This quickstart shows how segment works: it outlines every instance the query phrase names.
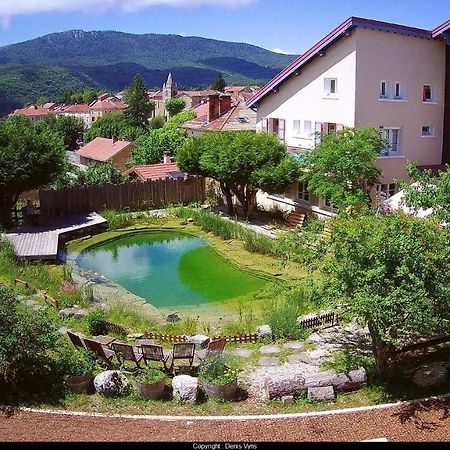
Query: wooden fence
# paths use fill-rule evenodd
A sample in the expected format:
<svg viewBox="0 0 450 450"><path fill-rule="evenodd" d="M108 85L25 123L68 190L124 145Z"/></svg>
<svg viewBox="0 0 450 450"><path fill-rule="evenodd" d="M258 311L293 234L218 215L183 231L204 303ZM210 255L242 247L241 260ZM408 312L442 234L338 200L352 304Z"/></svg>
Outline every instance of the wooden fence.
<svg viewBox="0 0 450 450"><path fill-rule="evenodd" d="M303 320L299 322L299 326L306 329L317 328L323 326L333 326L339 323L339 319L338 315L333 312L328 313L320 314Z"/></svg>
<svg viewBox="0 0 450 450"><path fill-rule="evenodd" d="M79 214L106 209L123 210L127 209L134 211L145 209L157 209L169 204L197 202L202 202L206 199L204 178L193 177L185 180L179 179L160 180L141 182L129 182L117 185L110 184L82 186L57 190L39 190L41 216L53 216Z"/></svg>
<svg viewBox="0 0 450 450"><path fill-rule="evenodd" d="M231 336L219 336L213 337L214 340L219 339L225 339L227 343L256 343L258 340L258 334L254 333L255 334L246 334Z"/></svg>
<svg viewBox="0 0 450 450"><path fill-rule="evenodd" d="M167 334L148 332L150 333L145 333L145 338L148 339L152 339L161 342L179 343L183 343L187 342L187 337L183 335L183 336Z"/></svg>

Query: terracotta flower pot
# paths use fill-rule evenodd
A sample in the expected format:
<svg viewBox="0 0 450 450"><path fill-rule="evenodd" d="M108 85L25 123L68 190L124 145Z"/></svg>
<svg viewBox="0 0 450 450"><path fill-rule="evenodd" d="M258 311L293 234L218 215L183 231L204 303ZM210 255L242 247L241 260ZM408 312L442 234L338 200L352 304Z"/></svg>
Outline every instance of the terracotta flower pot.
<svg viewBox="0 0 450 450"><path fill-rule="evenodd" d="M94 380L94 376L88 375L82 376L70 376L66 377L65 381L65 385L72 391L76 393L83 394L83 393L88 394L94 394L95 390L93 382Z"/></svg>
<svg viewBox="0 0 450 450"><path fill-rule="evenodd" d="M202 386L205 393L208 398L219 398L228 401L234 400L236 396L237 385L237 381L224 385L220 385L204 380L202 382Z"/></svg>
<svg viewBox="0 0 450 450"><path fill-rule="evenodd" d="M159 381L154 383L142 383L134 379L132 382L135 388L139 395L145 398L158 398L162 397L164 391L165 385L165 377Z"/></svg>

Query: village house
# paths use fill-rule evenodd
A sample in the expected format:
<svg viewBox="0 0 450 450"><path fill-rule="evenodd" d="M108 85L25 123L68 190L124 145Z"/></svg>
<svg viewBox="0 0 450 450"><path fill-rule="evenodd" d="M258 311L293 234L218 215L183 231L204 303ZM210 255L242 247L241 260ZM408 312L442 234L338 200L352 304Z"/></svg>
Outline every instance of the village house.
<svg viewBox="0 0 450 450"><path fill-rule="evenodd" d="M382 169L381 184L376 187L373 197L390 197L398 190L396 180L408 180L406 163L409 159L419 166L438 167L450 160L450 20L432 31L356 17L350 17L297 59L254 95L247 103L248 107L257 108L257 131L275 133L291 152L299 157L320 143L321 135L335 132L345 127L378 127L389 144L381 153L376 165ZM297 209L313 211L321 216L332 216L337 210L327 199L317 198L309 193L306 184L295 185L281 197L260 192L257 200L265 207L290 211Z"/></svg>
<svg viewBox="0 0 450 450"><path fill-rule="evenodd" d="M160 164L140 165L134 166L127 170L124 174L129 176L130 178L142 181L166 179L185 179L188 175L185 173L180 171L178 167L171 157L167 153L164 156L164 162Z"/></svg>
<svg viewBox="0 0 450 450"><path fill-rule="evenodd" d="M122 141L115 138L106 138L98 137L93 140L79 149L76 154L79 159L79 163L86 166L94 164L111 163L119 172L126 172L126 163L130 161L132 152L137 147L134 143L126 141Z"/></svg>
<svg viewBox="0 0 450 450"><path fill-rule="evenodd" d="M121 112L126 109L126 105L123 101L112 95L108 93L103 93L105 94L100 95L97 100L93 101L89 106L90 120L91 124L106 114Z"/></svg>
<svg viewBox="0 0 450 450"><path fill-rule="evenodd" d="M43 119L46 116L52 113L50 109L33 105L28 107L20 109L16 109L10 116L24 116L29 118L33 123Z"/></svg>
<svg viewBox="0 0 450 450"><path fill-rule="evenodd" d="M78 118L82 120L86 129L90 127L92 124L91 112L89 104L72 104L74 105L69 105L60 109L57 114L63 116L70 116Z"/></svg>

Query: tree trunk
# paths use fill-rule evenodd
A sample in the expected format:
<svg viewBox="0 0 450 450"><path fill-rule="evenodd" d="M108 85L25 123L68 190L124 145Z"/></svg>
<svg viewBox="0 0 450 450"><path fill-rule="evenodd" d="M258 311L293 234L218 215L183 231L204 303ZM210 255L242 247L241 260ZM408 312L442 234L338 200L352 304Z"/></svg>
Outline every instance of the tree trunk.
<svg viewBox="0 0 450 450"><path fill-rule="evenodd" d="M395 347L391 344L389 344L381 340L379 334L371 321L368 322L368 327L372 340L372 346L376 364L376 370L379 375L383 375L389 367L389 365L393 358L395 354Z"/></svg>
<svg viewBox="0 0 450 450"><path fill-rule="evenodd" d="M233 196L231 191L227 185L222 182L220 182L220 187L222 192L225 197L227 205L227 214L231 216L235 215L234 214L233 200L232 198Z"/></svg>
<svg viewBox="0 0 450 450"><path fill-rule="evenodd" d="M6 229L6 230L12 227L12 210L16 202L12 198L8 197L2 197L4 198L0 198L0 227L2 227Z"/></svg>
<svg viewBox="0 0 450 450"><path fill-rule="evenodd" d="M247 187L237 187L234 191L235 194L242 206L245 219L249 219L252 218L253 214L256 204L256 197L257 191L251 190Z"/></svg>

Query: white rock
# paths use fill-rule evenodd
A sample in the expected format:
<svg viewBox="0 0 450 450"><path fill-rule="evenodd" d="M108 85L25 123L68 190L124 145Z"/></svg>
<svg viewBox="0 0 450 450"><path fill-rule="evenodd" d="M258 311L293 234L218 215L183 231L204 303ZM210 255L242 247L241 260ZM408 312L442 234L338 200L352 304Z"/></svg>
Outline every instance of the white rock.
<svg viewBox="0 0 450 450"><path fill-rule="evenodd" d="M194 404L197 398L198 384L198 379L187 375L178 375L173 378L172 382L173 394L174 398L181 400L183 403L187 403Z"/></svg>
<svg viewBox="0 0 450 450"><path fill-rule="evenodd" d="M271 338L272 336L272 330L270 326L268 325L263 325L258 327L257 331L259 339L267 338Z"/></svg>
<svg viewBox="0 0 450 450"><path fill-rule="evenodd" d="M128 382L124 375L120 371L114 370L109 370L101 373L94 378L94 386L96 391L101 394L108 396L112 396L120 393L124 389L128 386Z"/></svg>
<svg viewBox="0 0 450 450"><path fill-rule="evenodd" d="M293 395L301 391L304 387L304 379L301 375L297 374L292 374L286 373L284 374L280 374L277 376L273 376L267 377L265 381L264 388L266 399L271 399L277 397L282 397L288 395Z"/></svg>
<svg viewBox="0 0 450 450"><path fill-rule="evenodd" d="M327 372L310 373L306 374L305 377L304 385L306 388L315 387L321 387L333 385L336 379L337 375L335 371L325 371Z"/></svg>
<svg viewBox="0 0 450 450"><path fill-rule="evenodd" d="M312 387L308 389L308 399L312 400L313 401L327 401L334 400L335 398L335 394L333 386L324 386L322 387Z"/></svg>

